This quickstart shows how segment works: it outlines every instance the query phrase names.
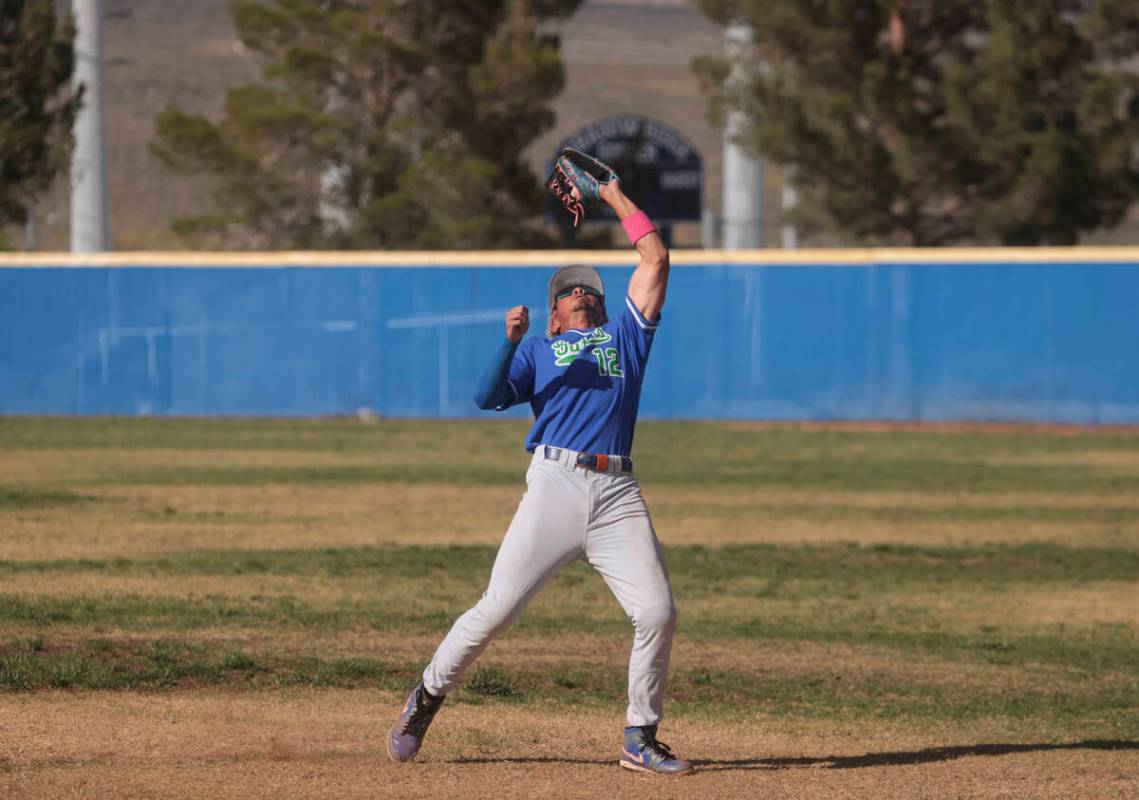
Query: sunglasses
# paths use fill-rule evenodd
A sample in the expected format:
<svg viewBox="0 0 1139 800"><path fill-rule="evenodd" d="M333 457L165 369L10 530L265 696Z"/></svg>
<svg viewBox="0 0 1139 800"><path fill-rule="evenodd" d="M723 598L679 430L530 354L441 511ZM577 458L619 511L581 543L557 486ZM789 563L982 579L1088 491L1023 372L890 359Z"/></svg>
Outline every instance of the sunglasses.
<svg viewBox="0 0 1139 800"><path fill-rule="evenodd" d="M581 288L585 294L597 297L603 297L602 293L592 287L581 285L571 286L556 294L555 299L555 303L567 297L571 296L576 289Z"/></svg>

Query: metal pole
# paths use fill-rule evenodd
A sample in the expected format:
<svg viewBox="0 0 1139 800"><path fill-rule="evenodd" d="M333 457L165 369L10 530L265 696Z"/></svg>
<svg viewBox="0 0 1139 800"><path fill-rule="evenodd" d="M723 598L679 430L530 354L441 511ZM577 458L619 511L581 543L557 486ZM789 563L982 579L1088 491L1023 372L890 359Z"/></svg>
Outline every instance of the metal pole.
<svg viewBox="0 0 1139 800"><path fill-rule="evenodd" d="M728 111L724 132L723 155L722 247L731 250L763 247L763 168L762 161L749 155L737 144L736 139L743 131L747 122L746 114L737 110ZM725 28L725 48L733 69L727 81L729 87L738 86L746 77L746 63L754 40L754 32L748 24L734 23Z"/></svg>
<svg viewBox="0 0 1139 800"><path fill-rule="evenodd" d="M785 168L783 174L782 204L783 208L782 245L784 249L792 250L798 248L798 240L797 231L793 223L789 219L788 212L793 211L797 203L797 190L788 182L790 177L790 170Z"/></svg>
<svg viewBox="0 0 1139 800"><path fill-rule="evenodd" d="M102 61L101 0L73 0L72 6L77 28L75 43L76 63L73 82L84 87L83 104L75 124L75 146L71 166L71 252L102 252L109 248L106 193L105 151L103 132L102 91L101 67Z"/></svg>

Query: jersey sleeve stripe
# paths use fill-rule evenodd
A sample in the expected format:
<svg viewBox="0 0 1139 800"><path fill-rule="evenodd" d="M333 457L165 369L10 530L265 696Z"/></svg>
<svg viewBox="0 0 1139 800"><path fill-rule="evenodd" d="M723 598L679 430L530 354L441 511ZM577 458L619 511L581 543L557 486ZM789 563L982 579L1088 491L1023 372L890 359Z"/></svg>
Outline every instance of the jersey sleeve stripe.
<svg viewBox="0 0 1139 800"><path fill-rule="evenodd" d="M643 315L640 310L628 295L626 298L626 304L636 322L642 329L650 331L656 330L659 326L659 321L654 323L647 320Z"/></svg>

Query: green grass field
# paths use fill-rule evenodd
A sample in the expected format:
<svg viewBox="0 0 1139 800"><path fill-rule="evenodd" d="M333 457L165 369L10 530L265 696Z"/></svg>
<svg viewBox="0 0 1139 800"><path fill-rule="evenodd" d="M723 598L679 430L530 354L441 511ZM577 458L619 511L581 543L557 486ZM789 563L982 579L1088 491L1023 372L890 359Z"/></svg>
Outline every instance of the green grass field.
<svg viewBox="0 0 1139 800"><path fill-rule="evenodd" d="M1139 764L1139 431L914 428L889 430L703 423L642 423L633 457L667 556L680 615L669 695L670 726L690 739L671 742L711 773L766 766L822 746L874 762L874 742L908 764L982 756L982 746L1040 754L1082 748L1105 759L1092 782L1032 784L996 796L1123 796ZM316 696L349 714L360 704L376 721L359 757L382 761L382 729L452 620L478 598L524 483L523 425L513 422L1 419L0 440L0 715L58 715L59 730L104 703L186 702L200 711L219 698L259 710ZM527 747L553 748L533 718L606 720L620 730L630 626L601 580L580 563L557 575L513 630L491 648L447 708L456 720L423 755L450 764L511 765ZM83 774L111 794L129 790L100 774L138 754L129 748L99 760L77 745L71 761L33 749L0 750L0 785L35 796L68 788ZM715 732L727 724L743 734L744 750L727 759ZM705 785L708 796L742 796L756 787L738 781ZM575 759L549 756L551 779ZM154 771L130 786L157 792ZM991 796L960 785L949 796Z"/></svg>

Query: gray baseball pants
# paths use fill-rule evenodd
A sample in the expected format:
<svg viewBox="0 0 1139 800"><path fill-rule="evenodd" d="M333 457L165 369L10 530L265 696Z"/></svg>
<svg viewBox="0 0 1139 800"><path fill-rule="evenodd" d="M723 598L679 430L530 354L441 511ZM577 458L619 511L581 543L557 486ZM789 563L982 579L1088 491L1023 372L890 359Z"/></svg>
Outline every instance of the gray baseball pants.
<svg viewBox="0 0 1139 800"><path fill-rule="evenodd" d="M629 725L654 725L660 722L676 614L664 558L638 485L632 474L620 472L613 458L607 472L595 472L576 465L577 452L538 446L526 475L527 489L498 552L487 589L477 604L457 619L422 675L425 688L434 695L445 695L457 685L465 671L496 636L508 629L543 585L562 568L580 557L599 572L634 624L634 639L629 663L627 720Z"/></svg>

